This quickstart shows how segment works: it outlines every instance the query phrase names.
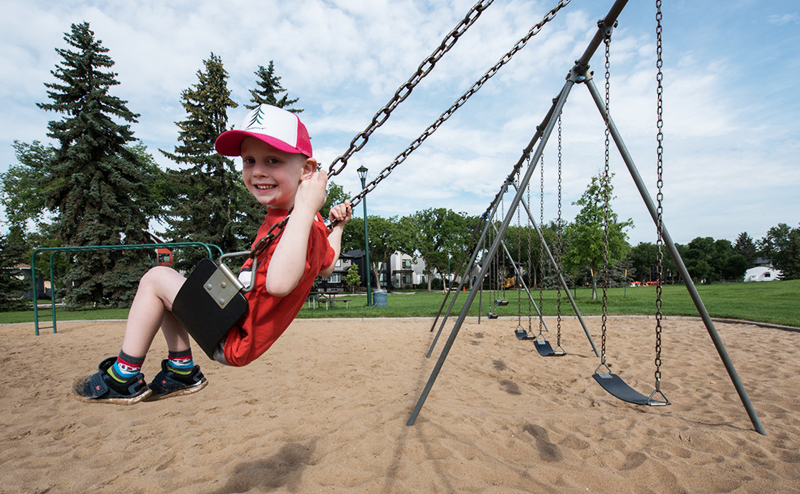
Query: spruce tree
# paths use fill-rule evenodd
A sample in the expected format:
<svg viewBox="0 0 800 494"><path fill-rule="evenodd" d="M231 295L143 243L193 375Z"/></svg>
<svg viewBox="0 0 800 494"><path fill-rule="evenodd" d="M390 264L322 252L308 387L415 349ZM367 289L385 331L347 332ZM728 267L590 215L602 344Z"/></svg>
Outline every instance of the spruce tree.
<svg viewBox="0 0 800 494"><path fill-rule="evenodd" d="M218 245L224 252L247 250L263 216L263 209L259 219L254 210L257 204L244 186L232 160L217 153L214 148L215 139L228 127L227 109L239 106L230 97L231 92L227 87L228 75L223 66L222 59L212 53L209 59L204 61L204 70L197 71L198 82L181 93L182 104L187 114L186 119L178 123L180 142L172 153L160 151L166 156L182 167L169 172L176 195L174 204L169 213L167 220L169 227L166 235L174 241L194 241ZM204 254L195 250L186 250L177 254L175 268L189 270Z"/></svg>
<svg viewBox="0 0 800 494"><path fill-rule="evenodd" d="M0 312L7 311L23 310L29 307L20 297L24 292L32 289L30 282L23 281L22 276L22 272L16 265L21 264L20 260L24 246L19 242L11 238L15 236L19 239L20 235L18 230L13 227L7 236L0 235Z"/></svg>
<svg viewBox="0 0 800 494"><path fill-rule="evenodd" d="M262 104L267 104L281 108L294 113L301 113L304 109L287 108L297 102L299 98L288 99L288 95L279 96L287 91L280 84L281 77L275 75L274 66L273 61L270 61L268 67L260 66L254 74L258 77L257 84L257 89L250 90L251 96L251 105L244 105L249 109L253 109Z"/></svg>
<svg viewBox="0 0 800 494"><path fill-rule="evenodd" d="M126 145L135 140L131 126L139 116L127 108L127 102L109 94L110 87L118 85L117 74L109 70L114 64L100 40L96 40L87 22L73 25L64 38L70 48L55 50L63 59L51 73L59 82L45 84L51 103L39 103L39 108L63 114L62 118L48 123L48 136L57 142L54 154L43 177L46 205L54 216L53 230L65 244L75 246L132 244L145 242L148 219L145 211L151 208L147 186L151 178L141 170L137 157ZM77 261L65 280L73 285L67 297L68 305L78 305L110 299L125 302L131 300L133 287L146 268L144 252L88 251L76 255Z"/></svg>

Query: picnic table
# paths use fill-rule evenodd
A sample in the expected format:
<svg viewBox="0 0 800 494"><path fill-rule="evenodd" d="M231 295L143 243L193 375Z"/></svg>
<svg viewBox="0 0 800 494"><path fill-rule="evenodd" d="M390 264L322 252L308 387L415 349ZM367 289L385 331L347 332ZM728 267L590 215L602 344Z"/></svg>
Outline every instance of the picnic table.
<svg viewBox="0 0 800 494"><path fill-rule="evenodd" d="M344 302L347 308L349 308L350 299L337 298L337 295L342 295L343 291L328 291L326 292L310 292L309 296L307 300L309 307L310 308L316 309L318 302L321 306L324 302L326 311L331 307L335 307L337 302Z"/></svg>

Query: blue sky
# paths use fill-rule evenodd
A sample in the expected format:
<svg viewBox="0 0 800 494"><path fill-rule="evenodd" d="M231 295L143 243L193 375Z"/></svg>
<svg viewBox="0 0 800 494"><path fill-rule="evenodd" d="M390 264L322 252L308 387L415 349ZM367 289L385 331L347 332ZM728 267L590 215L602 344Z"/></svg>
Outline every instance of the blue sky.
<svg viewBox="0 0 800 494"><path fill-rule="evenodd" d="M132 129L163 167L175 166L157 150L174 150L178 132L175 122L185 119L179 93L197 82L197 72L212 52L220 56L230 76L229 87L240 107L229 112L231 125L241 122L258 67L272 60L290 97L297 97L318 158L326 167L341 153L473 5L474 0L299 0L163 1L112 2L85 0L19 2L0 0L0 103L0 172L15 162L12 141L46 141L46 123L59 116L39 110L35 103L47 101L45 83L55 81L50 73L61 60L54 49L67 47L63 39L71 24L86 21L110 52L121 84L111 90L141 116ZM800 223L800 49L800 2L739 0L665 1L664 8L665 221L674 240L683 244L700 235L733 240L744 230L757 240L778 223ZM370 215L395 216L437 206L480 215L492 200L559 91L574 60L580 56L612 0L574 0L468 102L367 197ZM355 169L364 164L374 178L538 22L557 1L496 0L334 181L354 195L361 190ZM655 189L655 3L632 0L620 16L611 47L611 113L645 181ZM603 166L603 123L585 87L573 88L563 116L563 206L565 218L571 221L578 209L572 205ZM655 241L655 228L616 150L611 153L616 198L612 206L622 219L632 218L636 227L629 231L630 242ZM545 220L556 217L556 147L553 139L545 150ZM602 52L591 61L602 89ZM532 200L538 218L538 170Z"/></svg>

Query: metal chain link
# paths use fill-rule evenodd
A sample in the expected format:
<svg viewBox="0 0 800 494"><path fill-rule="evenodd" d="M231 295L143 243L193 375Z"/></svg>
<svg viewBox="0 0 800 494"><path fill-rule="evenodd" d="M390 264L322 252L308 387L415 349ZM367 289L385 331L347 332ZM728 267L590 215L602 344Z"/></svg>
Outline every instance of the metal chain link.
<svg viewBox="0 0 800 494"><path fill-rule="evenodd" d="M528 269L528 286L533 287L534 268L532 262L532 248L533 244L532 239L532 228L530 216L526 216L527 249ZM528 331L532 333L532 298L528 297ZM530 207L531 202L530 199L530 180L527 185L527 203ZM527 159L528 166L530 166L530 156Z"/></svg>
<svg viewBox="0 0 800 494"><path fill-rule="evenodd" d="M658 278L656 288L656 331L655 362L656 368L655 375L655 390L660 392L661 372L662 326L661 322L663 317L662 312L663 247L663 162L663 88L662 84L663 78L662 69L663 65L662 54L662 22L661 0L656 0L657 42L657 136L657 216L658 220L657 229L657 274Z"/></svg>
<svg viewBox="0 0 800 494"><path fill-rule="evenodd" d="M411 92L418 83L432 70L434 66L477 19L480 15L494 0L482 0L475 4L468 14L454 30L449 33L434 53L425 60L411 78L397 90L392 100L377 113L368 127L352 140L347 151L332 162L328 172L329 178L338 174L345 168L350 157L364 146L373 132L386 121L391 113ZM448 119L459 108L508 62L534 36L540 32L544 25L551 21L562 8L569 4L572 0L560 0L557 6L550 10L540 22L533 26L525 36L517 42L511 50L494 66L431 125L402 153L359 193L351 199L351 207L354 207L398 166ZM285 219L273 226L265 237L259 240L250 253L251 258L258 256L280 235L289 219L288 214ZM341 162L340 167L335 166Z"/></svg>
<svg viewBox="0 0 800 494"><path fill-rule="evenodd" d="M572 0L560 0L557 6L550 10L539 23L533 26L525 36L517 42L511 50L503 56L499 62L489 70L447 110L416 139L389 165L369 184L358 194L351 199L351 206L356 205L383 180L431 135L457 110L466 103L469 98L473 95L510 60L518 51L522 49L531 38L540 32L544 25L551 21L562 8L569 4ZM336 173L341 171L342 166Z"/></svg>
<svg viewBox="0 0 800 494"><path fill-rule="evenodd" d="M285 217L279 222L275 224L270 228L265 236L258 240L254 247L250 251L249 258L255 258L258 256L268 247L274 242L276 238L280 236L289 220L290 215L293 208L291 208Z"/></svg>
<svg viewBox="0 0 800 494"><path fill-rule="evenodd" d="M603 206L603 231L604 239L603 254L604 258L603 267L602 306L602 364L606 364L606 338L608 311L607 307L608 303L607 295L608 283L609 245L609 204L610 200L609 193L610 180L609 173L609 152L610 146L609 135L610 133L608 124L610 115L609 105L610 101L610 35L604 38L605 52L605 107L606 109L604 117L605 123L605 155L603 183L601 184L604 203Z"/></svg>
<svg viewBox="0 0 800 494"><path fill-rule="evenodd" d="M479 0L456 27L449 33L433 53L422 62L412 77L398 88L393 97L387 104L376 113L371 122L364 131L357 135L351 142L349 147L344 154L338 157L331 163L328 173L329 177L337 175L345 168L349 159L353 154L362 149L376 129L383 124L398 105L408 97L421 80L431 72L437 62L455 45L458 40L477 19L481 14L494 0ZM336 167L340 162L340 167Z"/></svg>
<svg viewBox="0 0 800 494"><path fill-rule="evenodd" d="M515 276L519 275L521 281L521 266L515 266L514 267L515 278L514 283L518 293L518 327L521 328L522 326L521 292L519 284ZM517 205L517 225L518 229L517 242L517 258L521 260L522 248L522 237L521 214L522 205ZM518 183L520 182L521 176L521 172L518 175ZM513 258L511 262L516 262Z"/></svg>
<svg viewBox="0 0 800 494"><path fill-rule="evenodd" d="M562 113L558 114L558 137L557 160L558 199L558 214L557 237L557 254L558 276L561 277L560 269L562 258L563 245L562 242ZM557 348L561 347L561 326L562 322L561 297L561 284L559 279L557 283Z"/></svg>
<svg viewBox="0 0 800 494"><path fill-rule="evenodd" d="M540 246L539 267L540 276L539 295L540 311L543 311L543 297L545 273L544 248ZM545 164L544 159L544 154L542 154L540 161L540 229L544 226L543 220L544 216L544 168ZM539 335L541 336L543 332L543 320L541 316L539 319Z"/></svg>

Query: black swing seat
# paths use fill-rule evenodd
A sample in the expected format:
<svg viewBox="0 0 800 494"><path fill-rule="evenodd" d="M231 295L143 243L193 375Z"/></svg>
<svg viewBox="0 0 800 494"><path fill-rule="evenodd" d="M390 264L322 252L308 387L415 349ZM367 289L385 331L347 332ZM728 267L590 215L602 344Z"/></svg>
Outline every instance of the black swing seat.
<svg viewBox="0 0 800 494"><path fill-rule="evenodd" d="M661 406L670 405L669 401L662 401L653 399L642 394L632 388L617 375L612 373L602 373L594 372L593 377L608 393L621 400L632 404L654 406Z"/></svg>
<svg viewBox="0 0 800 494"><path fill-rule="evenodd" d="M506 306L510 303L506 300L495 300L495 305L498 306Z"/></svg>
<svg viewBox="0 0 800 494"><path fill-rule="evenodd" d="M559 357L567 355L563 348L559 345L554 349L548 341L542 337L537 337L534 344L539 354L544 357Z"/></svg>
<svg viewBox="0 0 800 494"><path fill-rule="evenodd" d="M532 334L528 334L526 330L521 328L517 328L515 331L515 336L516 336L518 340L527 340L534 339L537 337Z"/></svg>
<svg viewBox="0 0 800 494"><path fill-rule="evenodd" d="M173 301L172 313L185 328L209 358L213 359L214 352L219 344L235 324L248 310L248 302L241 293L242 285L224 264L217 265L212 259L204 258L196 266Z"/></svg>
<svg viewBox="0 0 800 494"><path fill-rule="evenodd" d="M497 313L489 312L487 314L487 318L490 319L496 319L498 318L498 314Z"/></svg>
<svg viewBox="0 0 800 494"><path fill-rule="evenodd" d="M539 339L537 338L534 342L535 347L541 356L551 356L555 354L555 352L550 344L547 340L543 339Z"/></svg>

